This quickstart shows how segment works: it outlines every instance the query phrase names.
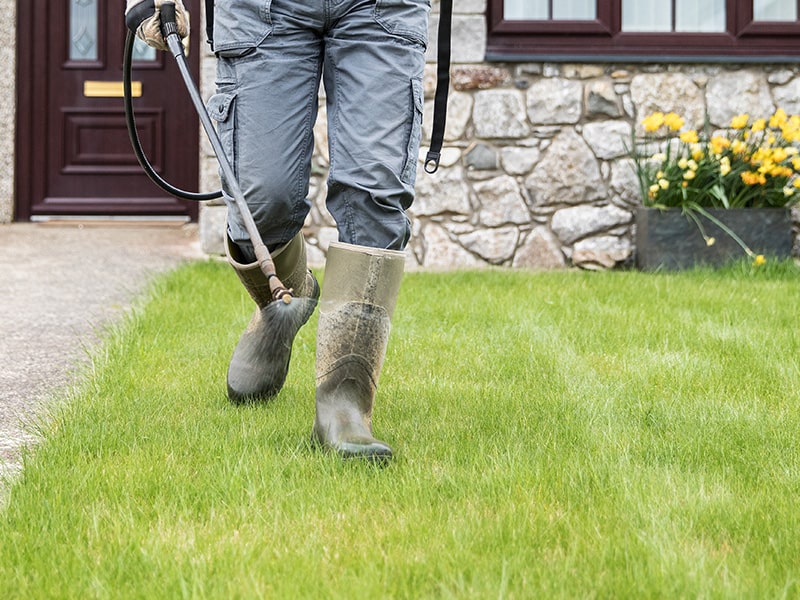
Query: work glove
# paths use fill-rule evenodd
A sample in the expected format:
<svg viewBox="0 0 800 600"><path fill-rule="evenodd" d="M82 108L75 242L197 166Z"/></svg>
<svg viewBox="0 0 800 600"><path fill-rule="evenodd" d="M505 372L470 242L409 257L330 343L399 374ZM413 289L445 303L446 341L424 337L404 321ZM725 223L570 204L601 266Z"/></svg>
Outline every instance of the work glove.
<svg viewBox="0 0 800 600"><path fill-rule="evenodd" d="M127 0L126 15L126 23L130 29L135 30L137 37L150 46L159 50L168 51L169 49L162 35L160 13L161 6L166 2L171 2L175 4L178 33L183 40L189 36L189 21L188 14L181 0Z"/></svg>

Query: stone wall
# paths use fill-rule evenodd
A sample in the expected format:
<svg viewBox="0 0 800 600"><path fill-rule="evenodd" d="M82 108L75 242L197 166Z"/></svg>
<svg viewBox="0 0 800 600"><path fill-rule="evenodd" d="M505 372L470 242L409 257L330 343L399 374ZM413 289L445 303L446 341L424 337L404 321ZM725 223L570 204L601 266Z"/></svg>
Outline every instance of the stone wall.
<svg viewBox="0 0 800 600"><path fill-rule="evenodd" d="M533 269L567 268L607 269L630 263L633 256L633 210L639 203L638 187L631 162L625 157L634 124L655 110L680 112L692 126L700 126L707 113L714 125L726 126L732 116L743 112L766 117L780 106L790 113L800 113L800 67L783 65L688 64L684 65L524 63L483 63L486 45L485 0L461 0L455 3L452 81L445 146L439 171L431 176L419 168L417 198L410 211L414 233L408 251L410 268L439 269L472 268L494 265ZM336 228L324 205L328 161L324 102L321 98L311 190L312 210L305 226L311 264L322 264L328 244L337 238ZM436 72L435 57L438 2L434 2L426 90L427 98L425 132L429 136ZM220 208L213 219L204 211L209 231L218 232ZM221 234L213 233L214 243L221 247Z"/></svg>
<svg viewBox="0 0 800 600"><path fill-rule="evenodd" d="M16 109L16 0L0 0L0 14L4 15L0 29L0 80L5 81L5 101L0 106L0 171L4 174L0 180L0 223L7 223L13 220L14 214L14 173Z"/></svg>

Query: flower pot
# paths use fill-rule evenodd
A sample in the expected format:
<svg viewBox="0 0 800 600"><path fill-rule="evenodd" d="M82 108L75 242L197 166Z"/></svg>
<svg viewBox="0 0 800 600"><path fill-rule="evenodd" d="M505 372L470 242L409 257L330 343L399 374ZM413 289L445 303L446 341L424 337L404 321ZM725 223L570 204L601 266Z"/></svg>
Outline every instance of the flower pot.
<svg viewBox="0 0 800 600"><path fill-rule="evenodd" d="M709 245L694 220L678 209L638 208L636 215L636 266L642 270L667 269L684 269L702 265L719 266L729 261L744 258L748 255L731 236L706 217L695 213L708 237L715 241ZM757 255L782 258L790 257L792 247L792 224L790 210L783 208L747 208L743 209L704 209L729 228Z"/></svg>

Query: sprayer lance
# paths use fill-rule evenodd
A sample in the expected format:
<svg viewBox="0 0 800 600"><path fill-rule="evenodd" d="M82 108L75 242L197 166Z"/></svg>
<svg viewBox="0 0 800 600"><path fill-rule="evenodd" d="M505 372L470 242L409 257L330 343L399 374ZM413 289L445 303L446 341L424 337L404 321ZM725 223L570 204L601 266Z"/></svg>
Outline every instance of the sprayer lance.
<svg viewBox="0 0 800 600"><path fill-rule="evenodd" d="M216 130L211 121L197 87L189 70L177 25L175 3L166 2L161 5L160 13L162 34L177 63L180 72L218 161L221 169L230 189L234 203L239 212L252 244L260 268L268 281L273 300L282 300L286 305L292 301L294 291L285 287L276 274L274 264L268 249L262 239L243 194L238 185L235 175Z"/></svg>

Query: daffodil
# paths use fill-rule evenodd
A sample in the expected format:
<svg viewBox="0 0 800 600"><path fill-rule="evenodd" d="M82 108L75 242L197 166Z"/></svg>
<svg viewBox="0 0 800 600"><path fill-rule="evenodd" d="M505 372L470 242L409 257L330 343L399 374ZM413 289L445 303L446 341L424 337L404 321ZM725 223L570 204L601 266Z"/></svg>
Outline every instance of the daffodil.
<svg viewBox="0 0 800 600"><path fill-rule="evenodd" d="M725 156L720 159L720 175L724 177L730 173L731 169L731 165L729 157Z"/></svg>
<svg viewBox="0 0 800 600"><path fill-rule="evenodd" d="M658 130L664 125L665 121L665 117L664 113L660 112L655 112L642 120L642 124L646 132L653 132Z"/></svg>
<svg viewBox="0 0 800 600"><path fill-rule="evenodd" d="M712 149L715 154L721 154L731 146L731 141L723 136L714 136L710 139L709 143Z"/></svg>
<svg viewBox="0 0 800 600"><path fill-rule="evenodd" d="M741 178L744 183L749 186L762 185L766 183L766 177L761 173L749 171L741 172Z"/></svg>
<svg viewBox="0 0 800 600"><path fill-rule="evenodd" d="M786 123L788 118L786 112L782 108L778 108L774 114L770 117L769 124L769 128L779 128Z"/></svg>
<svg viewBox="0 0 800 600"><path fill-rule="evenodd" d="M678 131L685 125L685 120L679 115L673 112L665 114L663 118L663 123L672 131Z"/></svg>
<svg viewBox="0 0 800 600"><path fill-rule="evenodd" d="M682 142L690 144L694 144L699 142L699 138L697 132L694 130L690 130L680 134L679 138Z"/></svg>
<svg viewBox="0 0 800 600"><path fill-rule="evenodd" d="M745 113L736 116L732 118L730 126L733 129L738 130L742 129L747 126L747 124L749 121L749 114Z"/></svg>

